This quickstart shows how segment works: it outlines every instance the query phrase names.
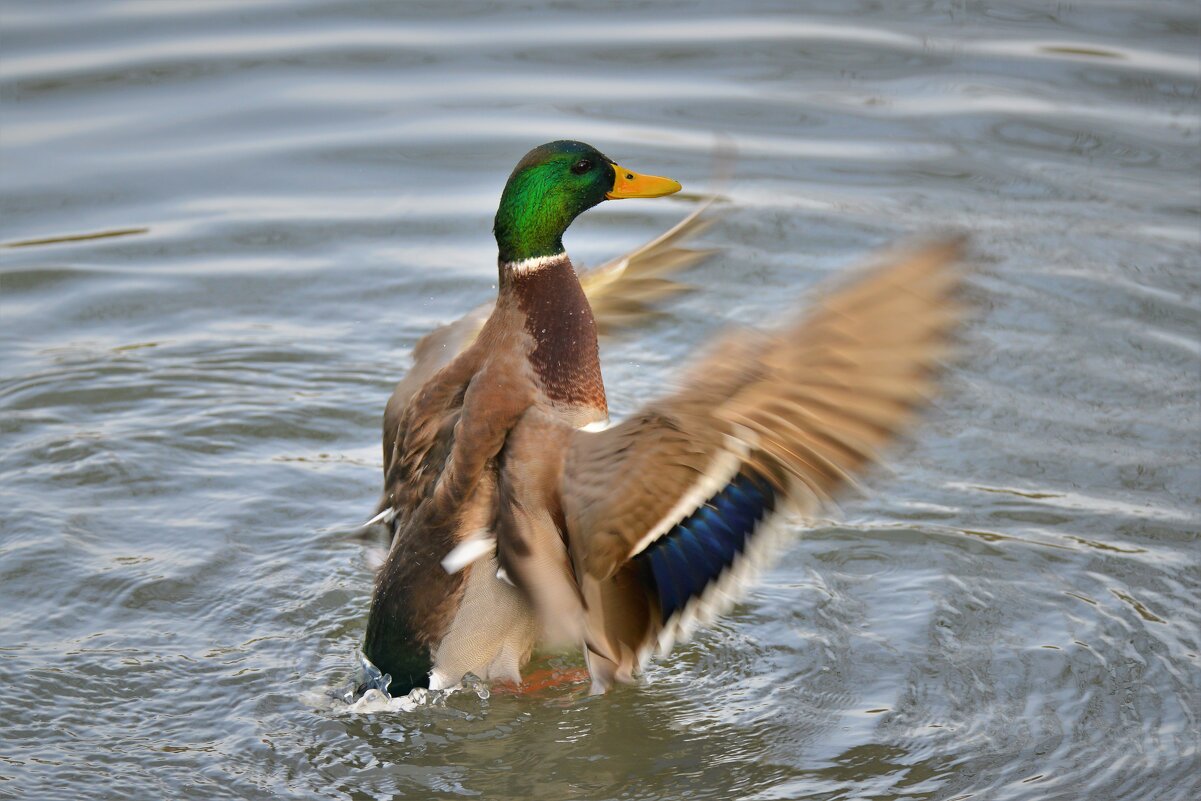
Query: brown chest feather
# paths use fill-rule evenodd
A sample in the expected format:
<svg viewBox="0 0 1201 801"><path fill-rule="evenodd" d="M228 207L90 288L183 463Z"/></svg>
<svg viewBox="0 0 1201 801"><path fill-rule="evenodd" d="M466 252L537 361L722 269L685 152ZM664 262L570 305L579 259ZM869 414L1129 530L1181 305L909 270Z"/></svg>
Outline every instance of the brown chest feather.
<svg viewBox="0 0 1201 801"><path fill-rule="evenodd" d="M600 367L596 326L591 309L570 262L565 260L528 274L509 276L507 289L513 293L524 318L524 325L534 344L528 358L547 398L556 405L591 408L607 414L607 404Z"/></svg>

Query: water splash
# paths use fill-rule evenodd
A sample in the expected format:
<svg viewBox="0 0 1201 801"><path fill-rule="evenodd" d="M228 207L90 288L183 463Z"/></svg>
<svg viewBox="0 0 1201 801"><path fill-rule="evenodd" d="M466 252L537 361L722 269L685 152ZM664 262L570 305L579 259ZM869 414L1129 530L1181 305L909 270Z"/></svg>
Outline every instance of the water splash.
<svg viewBox="0 0 1201 801"><path fill-rule="evenodd" d="M372 689L376 689L386 696L391 697L388 692L391 682L391 675L383 672L376 666L360 651L357 655L361 669L359 690L363 692Z"/></svg>
<svg viewBox="0 0 1201 801"><path fill-rule="evenodd" d="M462 691L474 693L479 700L487 700L491 693L486 682L473 674L466 674L457 685L441 690L434 690L418 687L403 696L395 697L390 694L391 675L378 669L361 651L357 654L360 664L360 670L356 679L330 695L345 704L350 712L356 713L397 712L410 712L423 707L445 707L447 699L455 693Z"/></svg>

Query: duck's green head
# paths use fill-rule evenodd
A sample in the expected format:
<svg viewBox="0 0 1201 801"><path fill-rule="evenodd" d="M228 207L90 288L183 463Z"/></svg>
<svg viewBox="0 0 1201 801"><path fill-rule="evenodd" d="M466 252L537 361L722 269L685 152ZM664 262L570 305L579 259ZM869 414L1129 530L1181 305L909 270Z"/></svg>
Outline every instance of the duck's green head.
<svg viewBox="0 0 1201 801"><path fill-rule="evenodd" d="M579 214L606 199L659 197L679 191L681 185L674 180L635 173L618 165L590 145L574 141L556 141L535 148L525 155L511 174L503 192L494 225L501 262L511 262L563 253L562 235Z"/></svg>

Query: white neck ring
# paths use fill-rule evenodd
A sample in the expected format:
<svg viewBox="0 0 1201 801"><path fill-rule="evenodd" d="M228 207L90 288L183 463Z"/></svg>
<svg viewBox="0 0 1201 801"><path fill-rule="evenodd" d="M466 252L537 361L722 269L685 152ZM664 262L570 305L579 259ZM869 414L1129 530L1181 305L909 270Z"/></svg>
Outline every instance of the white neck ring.
<svg viewBox="0 0 1201 801"><path fill-rule="evenodd" d="M518 260L502 262L501 266L507 271L514 274L521 275L536 272L566 260L566 252L561 253Z"/></svg>

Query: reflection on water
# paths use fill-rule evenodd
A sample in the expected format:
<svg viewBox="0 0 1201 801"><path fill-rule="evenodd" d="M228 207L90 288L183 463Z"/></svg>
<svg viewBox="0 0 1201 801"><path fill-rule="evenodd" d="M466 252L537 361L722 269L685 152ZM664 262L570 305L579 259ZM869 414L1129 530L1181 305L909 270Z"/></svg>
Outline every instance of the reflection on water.
<svg viewBox="0 0 1201 801"><path fill-rule="evenodd" d="M622 5L611 15L574 1L536 10L492 1L461 5L306 2L7 4L0 61L0 421L1 797L57 797L914 798L1196 798L1201 791L1199 654L1201 385L1198 11L1194 2L1073 5L1018 2L753 4L742 12L700 2ZM594 211L571 229L568 248L591 264L658 233L691 209L708 183L715 143L728 139L739 152L726 215L706 237L727 251L689 277L701 290L673 301L670 317L604 347L611 405L621 414L660 390L671 370L724 321L769 319L815 282L871 248L913 232L948 226L973 231L978 265L970 294L980 312L950 394L870 495L804 533L743 606L650 670L644 684L592 699L572 687L525 696L461 693L407 712L354 713L327 694L352 680L369 595L373 547L342 525L366 515L378 489L378 415L416 337L494 293L493 207L513 162L534 143L572 137L684 182L691 195ZM534 669L571 669L574 658L547 654Z"/></svg>

